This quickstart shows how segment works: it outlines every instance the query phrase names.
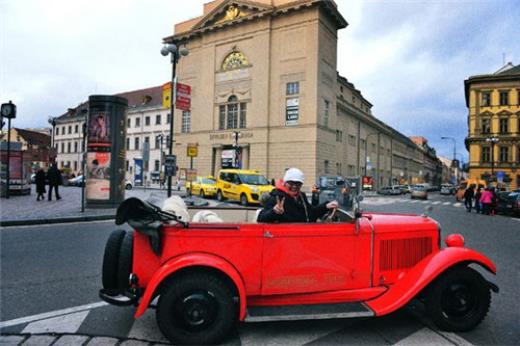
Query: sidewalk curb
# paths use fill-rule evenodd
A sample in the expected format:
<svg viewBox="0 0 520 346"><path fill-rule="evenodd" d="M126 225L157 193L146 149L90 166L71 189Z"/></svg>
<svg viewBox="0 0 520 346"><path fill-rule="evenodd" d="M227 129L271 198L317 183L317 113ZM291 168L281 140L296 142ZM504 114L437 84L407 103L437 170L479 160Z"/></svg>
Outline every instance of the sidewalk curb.
<svg viewBox="0 0 520 346"><path fill-rule="evenodd" d="M15 220L0 221L0 227L21 226L29 225L50 224L65 223L94 221L115 219L115 214L110 214L108 215L82 216L78 217L63 217L59 218L37 219Z"/></svg>

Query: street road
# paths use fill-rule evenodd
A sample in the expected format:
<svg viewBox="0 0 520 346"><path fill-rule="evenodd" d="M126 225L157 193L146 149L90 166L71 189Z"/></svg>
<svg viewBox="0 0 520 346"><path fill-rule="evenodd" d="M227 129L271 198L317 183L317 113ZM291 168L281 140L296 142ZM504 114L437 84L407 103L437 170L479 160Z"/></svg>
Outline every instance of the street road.
<svg viewBox="0 0 520 346"><path fill-rule="evenodd" d="M131 337L145 341L166 342L156 327L154 311L150 309L144 317L134 322L132 316L134 309L108 306L100 302L97 293L101 283L101 265L106 238L115 227L113 221L101 222L5 228L1 230L1 289L0 324L2 333L48 333L52 331L118 337ZM408 196L366 198L362 205L366 211L399 212L421 214L427 205L432 205L435 209L429 214L442 224L443 237L450 233L459 232L465 237L467 246L485 254L498 266L498 276L494 277L486 272L485 276L500 286L500 294L493 294L490 312L482 324L471 332L455 334L438 332L424 315L422 304L414 302L398 312L382 318L363 320L333 320L297 322L240 324L236 333L225 344L281 344L302 345L307 343L332 345L355 344L375 345L432 343L437 344L514 345L520 342L519 322L520 314L516 304L516 293L519 282L520 268L515 256L519 245L520 219L501 216L487 216L467 213L461 204L456 204L453 197L431 194L430 201L411 201ZM49 313L43 317L34 315Z"/></svg>

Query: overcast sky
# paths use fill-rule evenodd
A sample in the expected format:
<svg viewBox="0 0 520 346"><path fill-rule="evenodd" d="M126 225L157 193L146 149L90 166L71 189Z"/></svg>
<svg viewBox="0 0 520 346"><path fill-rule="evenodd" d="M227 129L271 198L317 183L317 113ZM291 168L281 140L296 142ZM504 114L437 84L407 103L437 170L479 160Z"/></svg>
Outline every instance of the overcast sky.
<svg viewBox="0 0 520 346"><path fill-rule="evenodd" d="M520 8L518 0L460 1L368 1L338 0L336 4L349 25L338 33L338 71L357 87L373 105L373 114L405 135L423 135L441 156L453 157L453 142L440 140L441 135L457 137L457 151L467 160L463 141L467 134L467 109L465 105L463 81L471 75L493 73L501 67L504 59L518 65L520 61ZM2 103L11 100L18 106L18 117L13 123L14 127L46 127L48 117L58 115L86 100L90 94L110 94L159 85L170 79L171 67L169 59L160 55L162 38L172 34L174 23L202 15L202 0L0 0L0 99Z"/></svg>

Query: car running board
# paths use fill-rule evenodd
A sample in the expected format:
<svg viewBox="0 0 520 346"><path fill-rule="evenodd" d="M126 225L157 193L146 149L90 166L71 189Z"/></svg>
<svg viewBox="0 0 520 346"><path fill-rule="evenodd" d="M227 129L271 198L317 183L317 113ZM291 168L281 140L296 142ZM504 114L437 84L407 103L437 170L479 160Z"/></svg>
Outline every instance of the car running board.
<svg viewBox="0 0 520 346"><path fill-rule="evenodd" d="M305 305L275 306L258 306L248 307L245 322L258 322L275 321L298 320L321 319L351 318L362 317L371 317L375 315L374 312L363 303L356 302L354 303L317 304Z"/></svg>

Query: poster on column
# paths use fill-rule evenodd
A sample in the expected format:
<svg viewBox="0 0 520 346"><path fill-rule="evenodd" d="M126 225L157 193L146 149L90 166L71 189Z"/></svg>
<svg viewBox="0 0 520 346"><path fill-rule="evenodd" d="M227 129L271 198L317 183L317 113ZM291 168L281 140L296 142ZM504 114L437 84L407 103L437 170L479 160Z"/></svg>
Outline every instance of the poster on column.
<svg viewBox="0 0 520 346"><path fill-rule="evenodd" d="M95 200L108 200L110 196L110 164L111 154L109 150L107 151L89 151L87 154L87 174L86 187L88 198Z"/></svg>

